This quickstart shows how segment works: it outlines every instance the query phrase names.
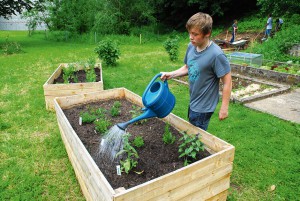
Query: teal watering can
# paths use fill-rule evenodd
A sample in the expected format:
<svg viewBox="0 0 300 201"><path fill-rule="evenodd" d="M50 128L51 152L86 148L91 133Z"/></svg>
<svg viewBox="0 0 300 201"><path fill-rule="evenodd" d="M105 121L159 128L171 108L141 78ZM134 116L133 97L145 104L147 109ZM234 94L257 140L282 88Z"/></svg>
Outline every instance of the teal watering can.
<svg viewBox="0 0 300 201"><path fill-rule="evenodd" d="M142 109L144 113L137 117L127 122L117 124L117 125L120 129L124 130L126 129L128 125L140 120L154 117L163 118L165 117L171 112L175 105L175 99L174 95L170 92L167 81L166 79L164 82L158 81L154 81L163 74L160 73L156 75L155 75L147 87L143 94L142 99L143 105L146 107Z"/></svg>

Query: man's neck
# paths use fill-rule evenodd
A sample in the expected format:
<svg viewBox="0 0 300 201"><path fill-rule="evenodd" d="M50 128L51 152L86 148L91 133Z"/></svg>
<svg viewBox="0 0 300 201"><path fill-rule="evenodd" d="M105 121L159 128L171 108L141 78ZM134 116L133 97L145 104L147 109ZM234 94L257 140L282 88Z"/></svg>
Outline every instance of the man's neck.
<svg viewBox="0 0 300 201"><path fill-rule="evenodd" d="M205 41L201 47L199 46L196 47L197 52L201 52L205 50L205 49L209 47L210 43L209 37L206 41L206 43Z"/></svg>

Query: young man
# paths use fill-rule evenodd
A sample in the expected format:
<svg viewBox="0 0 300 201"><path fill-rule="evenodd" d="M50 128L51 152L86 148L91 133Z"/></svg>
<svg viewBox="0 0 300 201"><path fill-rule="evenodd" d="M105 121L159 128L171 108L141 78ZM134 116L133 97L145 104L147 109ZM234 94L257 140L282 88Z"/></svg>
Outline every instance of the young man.
<svg viewBox="0 0 300 201"><path fill-rule="evenodd" d="M232 26L232 37L230 41L230 43L233 43L235 40L236 32L238 28L237 26L237 22L238 24L237 20L234 20L234 22Z"/></svg>
<svg viewBox="0 0 300 201"><path fill-rule="evenodd" d="M269 13L267 22L265 26L266 26L265 37L263 38L269 38L271 36L272 24L272 15L270 14Z"/></svg>
<svg viewBox="0 0 300 201"><path fill-rule="evenodd" d="M161 78L162 80L174 78L175 77L188 75L189 79L189 86L190 98L188 115L190 123L207 131L207 129L210 119L218 103L219 97L219 82L221 78L223 83L222 100L222 104L219 113L219 119L222 120L228 117L228 109L232 85L231 79L230 64L224 53L220 48L220 47L210 40L212 29L212 18L207 14L199 12L191 17L186 24L190 39L190 42L188 46L184 60L185 65L175 71L169 72L162 72Z"/></svg>

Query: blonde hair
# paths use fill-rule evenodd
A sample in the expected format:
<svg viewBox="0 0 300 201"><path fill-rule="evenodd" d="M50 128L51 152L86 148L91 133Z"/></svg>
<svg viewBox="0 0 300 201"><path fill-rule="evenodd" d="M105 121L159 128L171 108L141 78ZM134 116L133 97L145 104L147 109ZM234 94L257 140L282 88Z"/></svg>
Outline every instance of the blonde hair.
<svg viewBox="0 0 300 201"><path fill-rule="evenodd" d="M199 31L205 35L212 32L212 27L213 21L210 15L209 15L205 13L199 12L190 17L186 24L186 28L189 32L192 28L196 28L200 30Z"/></svg>

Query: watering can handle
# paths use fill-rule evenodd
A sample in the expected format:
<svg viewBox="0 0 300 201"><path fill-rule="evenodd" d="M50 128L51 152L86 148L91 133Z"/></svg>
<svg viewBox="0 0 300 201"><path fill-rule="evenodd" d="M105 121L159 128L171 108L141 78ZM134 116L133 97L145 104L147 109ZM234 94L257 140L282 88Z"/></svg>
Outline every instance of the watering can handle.
<svg viewBox="0 0 300 201"><path fill-rule="evenodd" d="M152 85L155 80L162 75L162 73L158 73L160 74L155 75L152 79L150 83L148 85L144 92L142 98L144 103L144 101L145 95L148 91ZM164 83L168 89L168 84L166 79L164 82Z"/></svg>

